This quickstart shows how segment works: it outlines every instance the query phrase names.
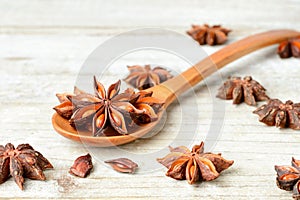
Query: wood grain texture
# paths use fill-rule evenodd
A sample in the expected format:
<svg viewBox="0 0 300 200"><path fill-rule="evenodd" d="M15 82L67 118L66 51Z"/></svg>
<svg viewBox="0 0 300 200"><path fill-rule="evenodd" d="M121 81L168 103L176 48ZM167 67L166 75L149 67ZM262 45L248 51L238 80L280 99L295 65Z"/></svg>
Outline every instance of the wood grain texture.
<svg viewBox="0 0 300 200"><path fill-rule="evenodd" d="M118 33L141 27L158 26L184 33L192 23L220 23L234 30L230 35L228 43L258 32L283 28L300 30L299 17L300 9L299 2L295 0L282 1L278 0L252 1L245 2L232 0L224 1L186 1L182 0L166 1L139 1L135 0L125 1L98 1L94 0L82 1L61 0L53 1L18 1L0 0L0 9L0 140L2 144L9 142L16 144L27 142L47 157L56 169L46 171L47 182L25 180L25 191L19 191L12 179L0 185L0 198L129 198L153 197L157 199L203 198L208 199L291 199L291 193L277 189L275 182L275 172L273 168L275 164L289 164L292 156L300 158L299 152L300 132L287 129L282 130L259 123L256 115L250 113L256 108L243 105L233 106L230 101L224 101L225 117L221 117L212 119L215 102L223 102L215 97L217 89L222 82L218 75L214 75L197 85L194 90L184 95L181 102L170 107L166 124L162 131L152 139L142 139L123 147L130 152L147 154L168 146L172 137L178 133L181 121L188 123L190 118L181 116L181 105L189 105L196 99L198 107L198 117L197 134L195 138L181 138L182 143L189 141L195 143L204 138L213 122L220 120L222 124L221 134L213 152L222 152L226 158L235 160L235 164L214 181L191 186L184 181L177 181L163 176L166 170L162 168L152 172L129 175L117 173L106 166L94 156L95 168L89 177L85 179L76 178L67 173L75 158L86 153L88 149L77 143L68 140L55 133L51 125L52 107L57 104L55 93L72 90L82 63L93 50L104 41ZM290 99L296 102L300 102L299 92L300 88L300 59L281 60L275 53L277 47L271 46L236 61L220 71L223 78L233 75L251 75L268 89L269 96L285 100ZM118 64L123 65L139 63L154 63L158 61L166 66L173 66L178 73L190 66L185 63L181 63L165 56L149 56L146 60L143 54L122 59ZM112 71L105 78L108 84L117 78L119 73ZM203 46L204 50L210 55L225 45L213 47ZM194 91L196 98L192 99ZM182 133L188 133L188 129Z"/></svg>

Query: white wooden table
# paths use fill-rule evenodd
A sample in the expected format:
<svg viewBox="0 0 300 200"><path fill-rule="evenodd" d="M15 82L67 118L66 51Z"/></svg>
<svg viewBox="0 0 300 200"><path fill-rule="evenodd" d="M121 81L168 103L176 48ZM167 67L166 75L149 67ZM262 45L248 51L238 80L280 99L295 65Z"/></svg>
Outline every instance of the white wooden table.
<svg viewBox="0 0 300 200"><path fill-rule="evenodd" d="M203 198L208 199L291 199L291 193L277 189L275 180L274 164L289 164L292 156L300 159L300 132L287 129L282 130L259 123L257 116L251 113L255 108L244 105L234 106L229 100L225 104L225 115L219 139L212 151L222 152L225 158L236 160L234 165L222 174L217 180L189 186L186 181L176 181L163 175L166 170L162 168L149 173L138 173L134 175L120 174L110 169L101 162L94 161L94 171L85 179L76 178L67 173L75 158L90 151L79 144L65 139L54 131L51 124L52 109L57 103L54 93L72 90L78 72L82 64L90 53L105 40L121 32L144 27L161 27L184 33L192 23L222 24L233 30L229 38L229 43L251 34L272 29L290 28L300 30L299 16L300 6L298 0L267 0L263 1L257 0L244 2L231 0L223 1L186 1L182 0L164 1L139 1L135 0L125 1L98 1L94 0L82 1L61 0L49 1L18 1L0 0L0 140L2 145L11 142L16 145L27 142L47 157L56 169L46 171L47 182L26 180L24 191L19 190L12 179L0 186L0 198L131 198L152 197L159 199ZM251 75L268 89L269 96L286 100L290 99L296 102L300 102L299 92L300 88L300 59L281 60L275 53L276 46L272 46L245 57L227 66L220 71L223 77L234 75ZM194 143L199 142L210 128L214 96L221 82L216 76L209 77L206 83L212 86L209 91L204 82L195 87L199 109L198 137L194 139ZM167 122L164 129L154 138L141 140L123 147L134 152L146 153L158 150L169 143L168 134L177 129L179 107L176 103L169 111ZM203 46L208 55L223 47ZM188 94L182 103L189 103ZM125 64L137 62L132 58ZM145 64L152 61L144 58ZM175 62L169 64L176 66Z"/></svg>

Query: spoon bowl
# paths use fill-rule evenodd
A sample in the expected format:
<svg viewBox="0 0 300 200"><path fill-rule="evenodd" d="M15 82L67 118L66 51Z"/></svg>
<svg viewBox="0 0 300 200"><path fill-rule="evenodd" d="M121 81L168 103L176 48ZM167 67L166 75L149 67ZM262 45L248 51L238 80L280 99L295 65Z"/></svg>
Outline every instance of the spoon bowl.
<svg viewBox="0 0 300 200"><path fill-rule="evenodd" d="M199 62L179 75L159 85L153 87L146 90L148 92L153 92L152 96L161 100L165 103L162 110L164 110L180 95L202 80L227 64L241 57L261 48L281 42L291 38L300 36L300 32L292 30L275 30L253 35L228 45L210 56ZM87 144L92 146L103 147L122 145L133 141L144 136L157 126L162 116L163 111L158 112L158 120L142 126L133 133L126 135L92 137L90 132L82 132L74 129L69 123L69 121L63 118L56 113L55 112L52 118L52 123L56 132L69 139Z"/></svg>

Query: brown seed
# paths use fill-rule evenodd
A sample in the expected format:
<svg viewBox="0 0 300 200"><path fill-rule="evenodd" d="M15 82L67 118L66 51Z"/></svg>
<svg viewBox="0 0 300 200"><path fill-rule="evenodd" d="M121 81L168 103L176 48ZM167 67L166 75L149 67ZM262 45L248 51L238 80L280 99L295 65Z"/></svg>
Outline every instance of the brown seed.
<svg viewBox="0 0 300 200"><path fill-rule="evenodd" d="M127 158L117 158L119 159L114 159L105 161L105 163L106 163L112 166L113 169L118 172L125 173L134 173L138 166L136 163L131 160Z"/></svg>
<svg viewBox="0 0 300 200"><path fill-rule="evenodd" d="M69 173L79 177L84 178L88 175L89 175L93 167L92 160L92 156L91 158L90 154L86 154L88 155L78 157L74 162L73 166L70 169Z"/></svg>

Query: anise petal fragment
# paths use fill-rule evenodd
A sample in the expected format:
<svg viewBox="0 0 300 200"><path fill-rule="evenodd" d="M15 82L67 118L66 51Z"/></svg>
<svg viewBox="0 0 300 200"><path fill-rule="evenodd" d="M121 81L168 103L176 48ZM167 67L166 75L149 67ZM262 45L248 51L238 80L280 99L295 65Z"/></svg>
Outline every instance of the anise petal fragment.
<svg viewBox="0 0 300 200"><path fill-rule="evenodd" d="M173 152L169 154L162 158L157 158L157 161L164 166L169 169L173 162L175 161L183 155L183 153L179 152Z"/></svg>
<svg viewBox="0 0 300 200"><path fill-rule="evenodd" d="M89 175L93 167L92 160L92 156L91 158L90 154L86 154L88 155L78 157L74 162L74 163L70 169L69 173L79 177L84 178L88 175Z"/></svg>
<svg viewBox="0 0 300 200"><path fill-rule="evenodd" d="M299 200L300 198L300 181L299 181L294 185L293 192L293 197L295 200Z"/></svg>
<svg viewBox="0 0 300 200"><path fill-rule="evenodd" d="M24 180L23 175L24 171L23 173L23 168L21 163L18 159L14 158L10 159L10 174L14 179L14 180L22 191L24 188L23 189Z"/></svg>
<svg viewBox="0 0 300 200"><path fill-rule="evenodd" d="M10 173L10 162L9 157L6 157L2 156L1 158L0 156L0 184L4 183L9 177Z"/></svg>
<svg viewBox="0 0 300 200"><path fill-rule="evenodd" d="M200 177L198 165L195 159L192 160L191 158L187 164L186 169L186 179L190 185L191 184L192 184L198 181Z"/></svg>
<svg viewBox="0 0 300 200"><path fill-rule="evenodd" d="M208 159L203 157L197 156L195 156L195 159L200 169L201 175L203 180L206 181L210 181L216 179L219 175L219 173L217 172L215 167L213 163Z"/></svg>
<svg viewBox="0 0 300 200"><path fill-rule="evenodd" d="M173 162L166 174L166 175L171 177L175 179L182 180L186 178L186 168L188 161L189 163L189 158L187 157L182 156Z"/></svg>
<svg viewBox="0 0 300 200"><path fill-rule="evenodd" d="M233 160L228 160L224 159L220 154L217 154L207 153L203 155L203 157L208 159L209 160L213 163L215 167L217 172L219 173L223 171L224 170L225 170L231 166L234 162Z"/></svg>
<svg viewBox="0 0 300 200"><path fill-rule="evenodd" d="M116 158L118 159L114 159L105 161L105 163L109 164L115 171L123 173L134 173L138 167L138 165L134 162L131 160L127 158Z"/></svg>

